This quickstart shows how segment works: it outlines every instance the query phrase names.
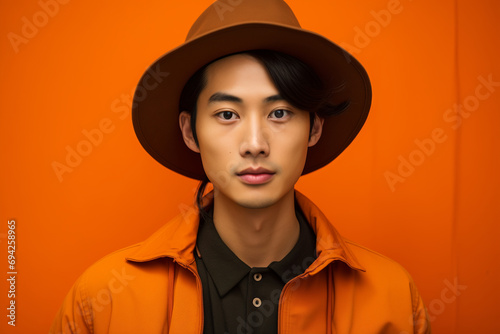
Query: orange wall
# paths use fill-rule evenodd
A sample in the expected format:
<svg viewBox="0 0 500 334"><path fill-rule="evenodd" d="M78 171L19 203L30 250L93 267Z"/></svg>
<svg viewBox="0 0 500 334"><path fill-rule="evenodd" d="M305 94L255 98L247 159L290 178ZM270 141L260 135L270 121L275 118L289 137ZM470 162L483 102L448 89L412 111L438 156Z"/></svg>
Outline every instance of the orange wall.
<svg viewBox="0 0 500 334"><path fill-rule="evenodd" d="M497 281L499 282L500 162L499 152L500 108L499 30L500 2L492 0L419 0L321 1L287 0L304 27L318 32L347 47L365 66L372 80L374 96L372 112L360 136L333 164L301 179L296 187L316 202L345 236L397 260L412 274L428 307L434 333L500 333ZM7 281L0 281L0 332L5 333L46 333L68 289L85 268L110 251L141 241L192 202L196 183L164 169L144 152L133 133L129 105L134 86L148 65L165 52L182 42L193 20L212 0L166 1L105 1L72 1L56 6L42 6L55 0L0 2L1 97L0 102L1 151L0 224L0 272L7 273L7 220L16 219L17 235L16 328L7 325ZM58 178L52 166L55 161L66 165L67 149L85 149L86 131L100 130L103 137L88 149L89 153ZM403 167L402 160L413 162L417 166Z"/></svg>

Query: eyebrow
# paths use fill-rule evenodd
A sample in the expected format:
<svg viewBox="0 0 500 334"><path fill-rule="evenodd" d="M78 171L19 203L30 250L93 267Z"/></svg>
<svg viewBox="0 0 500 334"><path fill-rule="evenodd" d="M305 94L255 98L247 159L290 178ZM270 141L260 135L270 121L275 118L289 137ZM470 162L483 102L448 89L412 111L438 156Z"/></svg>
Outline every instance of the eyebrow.
<svg viewBox="0 0 500 334"><path fill-rule="evenodd" d="M208 99L209 103L216 102L234 102L241 103L244 101L240 98L229 94L218 92L216 93L215 93Z"/></svg>
<svg viewBox="0 0 500 334"><path fill-rule="evenodd" d="M285 100L281 95L277 94L275 95L270 96L265 99L264 100L265 103L280 101L284 101Z"/></svg>
<svg viewBox="0 0 500 334"><path fill-rule="evenodd" d="M217 92L210 96L210 97L208 101L209 103L218 102L230 102L243 103L242 99L236 96L225 93L219 92ZM277 94L268 97L264 99L264 103L276 102L277 101L283 101L284 99L281 95Z"/></svg>

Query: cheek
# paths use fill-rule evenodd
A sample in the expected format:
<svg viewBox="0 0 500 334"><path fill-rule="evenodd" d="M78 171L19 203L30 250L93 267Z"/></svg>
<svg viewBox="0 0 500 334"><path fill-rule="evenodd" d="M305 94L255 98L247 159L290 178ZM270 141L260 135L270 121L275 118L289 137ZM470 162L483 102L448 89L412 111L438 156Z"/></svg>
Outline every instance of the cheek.
<svg viewBox="0 0 500 334"><path fill-rule="evenodd" d="M230 133L224 132L218 127L213 127L205 126L202 131L199 132L198 138L200 149L201 154L208 159L212 156L226 156L234 151L234 144L235 140Z"/></svg>
<svg viewBox="0 0 500 334"><path fill-rule="evenodd" d="M231 140L229 140L224 136L215 132L205 128L198 137L200 152L200 154L205 172L210 180L214 184L224 184L227 180L229 176L229 172L234 165L236 160L236 151Z"/></svg>
<svg viewBox="0 0 500 334"><path fill-rule="evenodd" d="M282 133L276 137L274 144L274 154L280 161L285 170L289 170L290 174L296 175L300 176L306 160L308 147L309 129L306 129L302 126L289 129L284 133Z"/></svg>

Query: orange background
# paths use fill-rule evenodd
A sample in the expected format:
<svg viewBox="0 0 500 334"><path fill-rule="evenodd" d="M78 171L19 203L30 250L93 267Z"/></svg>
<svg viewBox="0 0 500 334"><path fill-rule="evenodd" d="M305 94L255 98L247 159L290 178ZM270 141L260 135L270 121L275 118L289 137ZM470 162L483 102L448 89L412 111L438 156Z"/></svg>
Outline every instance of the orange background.
<svg viewBox="0 0 500 334"><path fill-rule="evenodd" d="M434 333L500 333L499 289L500 185L499 169L500 86L481 87L480 77L500 83L499 60L500 2L493 0L457 1L407 0L323 1L287 0L304 28L320 33L349 48L366 68L372 80L374 99L371 113L359 137L334 163L301 179L296 187L314 201L336 225L341 234L398 261L410 272L417 284L430 313ZM73 1L43 9L45 1L0 2L1 94L0 104L1 162L0 273L8 272L6 246L7 220L16 219L17 245L16 328L7 325L7 280L0 280L0 332L4 333L47 333L54 316L70 286L87 267L106 254L144 239L193 201L196 182L170 172L147 155L133 133L129 106L133 89L145 69L161 54L182 43L191 23L212 1ZM67 148L92 150L58 179L52 163L66 164ZM96 130L103 121L109 123L108 131L96 145L86 148L84 131ZM389 186L387 172L398 174L398 167L405 176ZM465 103L469 111L459 118L452 108ZM411 169L400 167L402 159L418 164ZM433 131L442 131L439 142L430 143ZM25 38L19 45L11 43L12 33ZM35 22L40 26L31 31L24 25ZM427 143L427 155L415 141ZM462 285L456 294L448 286Z"/></svg>

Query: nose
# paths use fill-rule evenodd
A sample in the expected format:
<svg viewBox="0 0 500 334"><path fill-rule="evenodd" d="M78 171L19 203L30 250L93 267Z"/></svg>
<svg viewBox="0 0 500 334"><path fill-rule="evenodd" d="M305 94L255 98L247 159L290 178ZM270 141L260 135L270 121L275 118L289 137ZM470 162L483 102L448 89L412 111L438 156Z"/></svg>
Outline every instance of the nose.
<svg viewBox="0 0 500 334"><path fill-rule="evenodd" d="M240 148L240 155L244 157L256 157L261 156L268 157L270 150L269 142L270 136L270 129L265 125L263 121L259 120L258 117L253 117L247 119L242 126L243 133L243 137Z"/></svg>

